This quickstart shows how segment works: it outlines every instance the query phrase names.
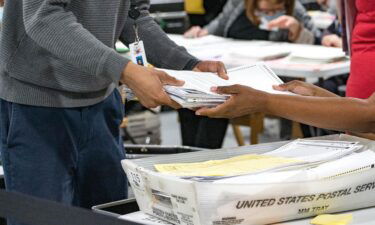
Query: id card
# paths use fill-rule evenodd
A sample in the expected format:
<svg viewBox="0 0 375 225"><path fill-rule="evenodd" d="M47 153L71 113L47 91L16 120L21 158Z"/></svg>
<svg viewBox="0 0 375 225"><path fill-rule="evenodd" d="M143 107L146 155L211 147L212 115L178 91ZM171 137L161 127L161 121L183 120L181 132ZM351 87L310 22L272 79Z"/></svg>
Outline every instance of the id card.
<svg viewBox="0 0 375 225"><path fill-rule="evenodd" d="M148 67L148 64L146 54L144 47L143 41L138 41L140 42L135 42L129 45L130 53L132 62L139 65L143 66Z"/></svg>

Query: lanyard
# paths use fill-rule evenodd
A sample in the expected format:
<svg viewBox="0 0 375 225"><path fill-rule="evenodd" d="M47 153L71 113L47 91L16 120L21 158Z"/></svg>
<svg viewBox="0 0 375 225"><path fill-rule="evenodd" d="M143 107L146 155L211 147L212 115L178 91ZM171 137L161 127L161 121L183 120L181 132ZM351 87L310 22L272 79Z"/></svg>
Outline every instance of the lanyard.
<svg viewBox="0 0 375 225"><path fill-rule="evenodd" d="M136 21L139 17L141 14L136 5L135 4L131 4L131 6L128 14L130 18L134 20L134 24L133 26L135 34L135 43L139 43L140 41L139 35L138 32L138 27Z"/></svg>

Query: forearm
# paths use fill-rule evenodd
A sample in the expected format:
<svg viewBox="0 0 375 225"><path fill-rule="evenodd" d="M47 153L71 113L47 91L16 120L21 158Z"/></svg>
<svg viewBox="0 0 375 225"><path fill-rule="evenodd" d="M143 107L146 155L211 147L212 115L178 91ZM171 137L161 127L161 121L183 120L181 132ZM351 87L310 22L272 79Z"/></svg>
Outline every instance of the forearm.
<svg viewBox="0 0 375 225"><path fill-rule="evenodd" d="M171 40L168 37L161 29L159 25L152 19L146 9L141 9L141 15L136 21L138 29L138 33L140 38L144 43L147 58L149 62L157 67L162 68L181 70L184 69L192 69L198 63L198 59L192 56L187 52L185 48L178 46ZM133 27L135 21L129 18L128 19L120 38L123 43L127 45L135 41L135 33Z"/></svg>
<svg viewBox="0 0 375 225"><path fill-rule="evenodd" d="M368 100L364 100L348 98L343 98L339 97L335 98L329 97L308 97L298 96L276 95L269 95L267 99L266 108L265 110L268 114L275 115L295 121L318 127L342 131L363 132L375 132L375 106Z"/></svg>

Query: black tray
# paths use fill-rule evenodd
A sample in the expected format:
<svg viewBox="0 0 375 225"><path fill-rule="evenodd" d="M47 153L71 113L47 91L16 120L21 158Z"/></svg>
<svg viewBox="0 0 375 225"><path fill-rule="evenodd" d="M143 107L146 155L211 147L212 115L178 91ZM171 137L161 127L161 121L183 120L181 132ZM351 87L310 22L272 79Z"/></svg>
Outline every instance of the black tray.
<svg viewBox="0 0 375 225"><path fill-rule="evenodd" d="M117 217L127 214L139 211L140 210L136 201L135 198L130 198L132 199L127 199L109 203L98 205L91 208L95 212L106 215Z"/></svg>

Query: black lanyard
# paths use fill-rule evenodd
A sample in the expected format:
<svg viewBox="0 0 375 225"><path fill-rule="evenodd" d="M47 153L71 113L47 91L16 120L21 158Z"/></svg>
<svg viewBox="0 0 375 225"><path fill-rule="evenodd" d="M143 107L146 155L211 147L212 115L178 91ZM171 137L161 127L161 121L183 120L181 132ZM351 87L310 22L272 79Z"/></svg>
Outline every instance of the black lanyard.
<svg viewBox="0 0 375 225"><path fill-rule="evenodd" d="M138 33L138 27L136 21L139 17L141 14L141 12L140 12L135 4L131 4L130 9L128 14L130 18L134 20L134 24L133 26L135 34L135 43L139 43L140 41L140 39Z"/></svg>
<svg viewBox="0 0 375 225"><path fill-rule="evenodd" d="M135 4L131 4L130 9L128 14L130 18L134 20L134 21L138 19L138 18L141 14L136 5Z"/></svg>

